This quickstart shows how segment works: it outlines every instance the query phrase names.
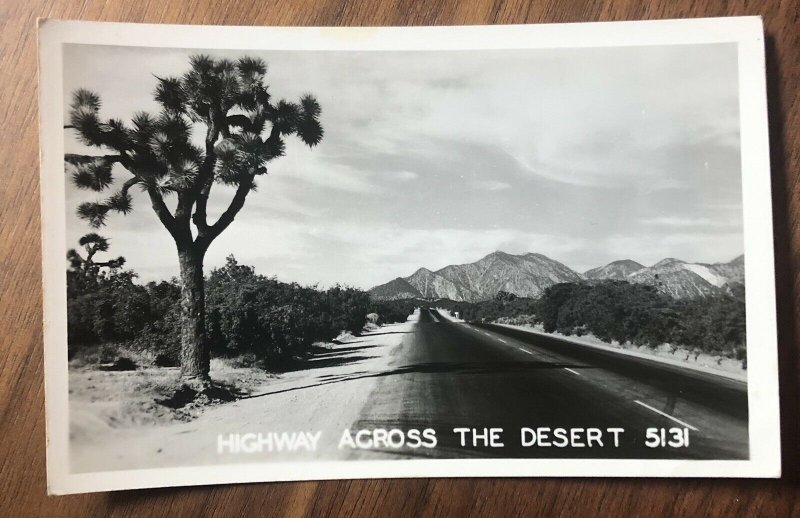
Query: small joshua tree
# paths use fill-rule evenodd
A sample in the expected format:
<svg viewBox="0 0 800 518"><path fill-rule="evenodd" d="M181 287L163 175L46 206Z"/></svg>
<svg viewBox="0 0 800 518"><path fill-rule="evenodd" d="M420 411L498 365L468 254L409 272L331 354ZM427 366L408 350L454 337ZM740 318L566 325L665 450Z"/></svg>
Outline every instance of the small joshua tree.
<svg viewBox="0 0 800 518"><path fill-rule="evenodd" d="M84 277L96 277L102 267L106 267L110 270L114 270L122 267L125 263L125 257L120 257L106 261L94 261L95 255L100 252L106 252L109 248L109 240L95 233L88 233L80 238L79 243L85 250L85 257L81 255L74 249L70 249L67 254L67 258L74 271L82 273Z"/></svg>
<svg viewBox="0 0 800 518"><path fill-rule="evenodd" d="M285 153L284 137L295 135L312 148L323 138L319 104L312 95L304 95L298 103L273 100L265 82L267 67L263 60L246 57L234 61L195 54L191 57L189 70L180 77L159 78L154 96L161 108L158 114L136 113L129 124L117 119L102 120L100 116L101 101L97 94L83 89L74 92L69 112L69 128L74 129L83 144L103 150L103 155L65 155L67 170L78 187L100 192L113 191L106 199L79 205L78 214L96 228L103 226L110 213L128 214L132 209L131 188L138 187L147 193L153 211L176 244L181 282L181 372L184 383L205 386L209 383L209 345L206 339L203 261L210 244L231 224L256 186L256 177L267 173L268 164ZM236 188L226 208L215 222L208 221L207 206L211 191L218 183ZM177 197L175 211L171 212L164 200L169 196ZM128 176L124 183L115 183L112 173L123 172ZM195 142L193 135L202 134L202 142Z"/></svg>

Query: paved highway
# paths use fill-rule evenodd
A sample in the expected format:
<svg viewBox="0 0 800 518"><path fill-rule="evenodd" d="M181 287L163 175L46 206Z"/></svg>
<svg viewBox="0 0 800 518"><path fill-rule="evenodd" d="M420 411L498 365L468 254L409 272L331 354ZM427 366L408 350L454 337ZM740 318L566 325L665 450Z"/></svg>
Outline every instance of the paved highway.
<svg viewBox="0 0 800 518"><path fill-rule="evenodd" d="M422 309L417 324L393 353L392 368L382 373L355 428L436 429L437 448L382 450L391 455L444 458L487 457L538 458L638 458L739 459L748 458L747 387L742 382L573 344L566 341L496 326L450 322L433 309ZM474 442L471 432L463 435L452 430L464 427L472 429L503 428L499 438L503 448L488 447L481 438ZM546 427L536 444L523 446L521 429ZM601 441L586 441L588 428L599 429ZM558 447L566 435L573 447ZM555 431L556 427L565 429L560 436ZM623 432L608 431L621 428Z"/></svg>

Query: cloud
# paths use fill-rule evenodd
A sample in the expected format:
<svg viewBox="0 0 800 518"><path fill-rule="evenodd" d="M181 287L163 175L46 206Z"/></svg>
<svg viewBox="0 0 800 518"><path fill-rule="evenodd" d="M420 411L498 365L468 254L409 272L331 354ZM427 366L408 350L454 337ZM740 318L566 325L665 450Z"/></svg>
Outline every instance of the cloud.
<svg viewBox="0 0 800 518"><path fill-rule="evenodd" d="M403 170L396 173L395 178L402 181L409 181L418 179L421 176L417 173L412 171Z"/></svg>
<svg viewBox="0 0 800 518"><path fill-rule="evenodd" d="M716 228L738 228L737 221L726 221L716 220L704 217L694 218L675 216L662 216L664 217L649 218L642 221L645 225L651 225L660 227L677 228L709 227Z"/></svg>
<svg viewBox="0 0 800 518"><path fill-rule="evenodd" d="M494 191L500 191L505 190L511 188L511 184L502 181L486 180L473 180L468 183L472 187L479 190Z"/></svg>
<svg viewBox="0 0 800 518"><path fill-rule="evenodd" d="M367 170L331 159L313 149L309 149L297 142L286 143L286 156L281 158L271 167L282 182L292 182L297 183L300 189L320 189L365 194L376 193L381 190L373 171Z"/></svg>
<svg viewBox="0 0 800 518"><path fill-rule="evenodd" d="M709 263L741 254L741 200L736 45L683 46L448 52L251 52L268 60L270 92L277 98L295 99L309 90L320 99L325 138L312 150L293 137L287 139L286 155L272 162L234 224L212 245L206 266L220 265L229 252L266 274L307 283L349 282L366 288L425 266L434 269L450 264L472 262L498 248L512 253L540 252L579 270L627 257L650 264L670 255ZM99 91L104 102L102 115L129 120L135 110L156 108L152 98L155 77L184 72L189 52L183 49L136 49L66 45L64 94L83 86ZM104 231L112 238L114 255L126 255L130 266L151 279L177 271L174 246L144 199L135 199L136 210L129 217L114 216ZM68 237L70 244L89 229L73 215L78 202L97 196L68 187ZM232 192L216 185L208 211L213 218L223 211ZM210 50L212 55L236 57L243 51ZM68 134L67 151L80 151L80 145Z"/></svg>

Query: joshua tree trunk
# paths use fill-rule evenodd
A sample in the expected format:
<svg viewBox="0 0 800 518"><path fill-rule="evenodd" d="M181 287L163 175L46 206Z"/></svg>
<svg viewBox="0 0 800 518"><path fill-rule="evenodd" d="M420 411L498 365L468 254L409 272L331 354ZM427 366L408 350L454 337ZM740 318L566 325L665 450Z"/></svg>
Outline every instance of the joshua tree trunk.
<svg viewBox="0 0 800 518"><path fill-rule="evenodd" d="M210 367L209 345L206 339L205 326L205 301L203 267L204 252L200 252L192 247L179 251L179 258L181 282L181 377L183 382L194 387L203 388L210 383L209 371Z"/></svg>

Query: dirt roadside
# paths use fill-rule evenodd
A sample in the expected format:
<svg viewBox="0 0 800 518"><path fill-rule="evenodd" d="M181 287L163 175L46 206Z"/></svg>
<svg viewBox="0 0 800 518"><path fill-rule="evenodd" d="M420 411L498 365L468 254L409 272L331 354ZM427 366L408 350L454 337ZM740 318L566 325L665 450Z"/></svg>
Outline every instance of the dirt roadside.
<svg viewBox="0 0 800 518"><path fill-rule="evenodd" d="M310 360L308 369L283 374L266 382L249 396L234 402L206 409L198 418L188 422L150 423L122 422L116 428L93 419L85 405L70 403L74 421L80 420L72 429L70 444L70 467L72 472L94 472L165 467L225 464L241 462L257 462L319 459L334 460L346 458L350 452L337 448L342 432L356 422L377 382L375 374L386 370L404 338L417 324L414 315L405 323L387 325L358 337L351 337ZM299 449L295 451L243 453L218 452L218 438L230 434L263 433L310 433L321 432L316 452Z"/></svg>

